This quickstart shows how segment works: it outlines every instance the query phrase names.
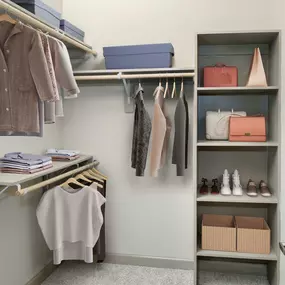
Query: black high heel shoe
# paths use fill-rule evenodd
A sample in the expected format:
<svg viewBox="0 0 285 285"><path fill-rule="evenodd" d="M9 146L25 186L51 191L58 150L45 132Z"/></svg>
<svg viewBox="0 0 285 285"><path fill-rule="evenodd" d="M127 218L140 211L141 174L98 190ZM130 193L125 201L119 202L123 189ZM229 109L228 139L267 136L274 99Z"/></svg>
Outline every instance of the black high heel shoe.
<svg viewBox="0 0 285 285"><path fill-rule="evenodd" d="M218 178L217 180L216 178L212 180L213 184L211 188L212 188L211 193L213 195L218 195L219 193L218 182Z"/></svg>
<svg viewBox="0 0 285 285"><path fill-rule="evenodd" d="M201 178L203 179L201 180L203 184L202 185L200 188L200 194L204 195L208 194L208 187L207 182L209 181L205 178Z"/></svg>

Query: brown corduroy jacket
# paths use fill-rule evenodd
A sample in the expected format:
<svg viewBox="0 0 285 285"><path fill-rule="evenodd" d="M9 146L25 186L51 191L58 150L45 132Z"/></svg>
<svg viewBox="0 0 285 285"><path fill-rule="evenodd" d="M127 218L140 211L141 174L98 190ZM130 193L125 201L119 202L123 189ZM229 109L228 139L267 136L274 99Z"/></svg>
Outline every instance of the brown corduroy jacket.
<svg viewBox="0 0 285 285"><path fill-rule="evenodd" d="M56 100L50 77L40 36L38 32L20 23L14 25L8 22L0 22L0 114L0 132L4 131L21 132L39 132L39 99L43 101L52 101Z"/></svg>

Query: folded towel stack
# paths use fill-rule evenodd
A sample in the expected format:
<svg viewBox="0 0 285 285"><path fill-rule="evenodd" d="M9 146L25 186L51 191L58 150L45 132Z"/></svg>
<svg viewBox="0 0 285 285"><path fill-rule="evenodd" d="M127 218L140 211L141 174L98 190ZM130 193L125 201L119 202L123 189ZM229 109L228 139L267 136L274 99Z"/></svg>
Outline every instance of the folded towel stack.
<svg viewBox="0 0 285 285"><path fill-rule="evenodd" d="M46 155L50 156L54 161L71 161L76 159L80 157L79 156L80 152L75 150L71 150L55 149L48 149L46 153Z"/></svg>
<svg viewBox="0 0 285 285"><path fill-rule="evenodd" d="M22 152L14 152L12 153L8 153L3 156L5 157L0 158L0 172L5 173L26 174L30 174L42 171L46 169L48 169L52 167L52 161L50 157L46 156L37 155L21 153Z"/></svg>

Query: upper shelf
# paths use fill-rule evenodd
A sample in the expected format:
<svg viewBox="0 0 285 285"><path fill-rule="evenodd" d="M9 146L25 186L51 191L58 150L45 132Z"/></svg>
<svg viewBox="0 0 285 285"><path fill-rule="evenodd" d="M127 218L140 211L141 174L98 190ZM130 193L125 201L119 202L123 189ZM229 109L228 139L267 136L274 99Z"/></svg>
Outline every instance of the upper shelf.
<svg viewBox="0 0 285 285"><path fill-rule="evenodd" d="M238 142L222 141L208 140L204 140L202 141L198 141L197 143L197 147L277 147L279 146L278 142L271 141L263 142Z"/></svg>
<svg viewBox="0 0 285 285"><path fill-rule="evenodd" d="M0 186L12 186L30 181L47 175L55 172L61 170L65 169L69 167L74 166L80 163L85 162L86 162L93 159L93 157L91 156L86 155L82 155L77 159L72 161L64 162L57 161L53 161L53 167L43 171L37 173L31 174L14 174L0 173Z"/></svg>
<svg viewBox="0 0 285 285"><path fill-rule="evenodd" d="M277 86L269 86L267 87L198 87L197 89L198 95L249 95L267 95L271 94L272 95L276 95L279 89Z"/></svg>
<svg viewBox="0 0 285 285"><path fill-rule="evenodd" d="M40 19L30 12L9 0L0 0L0 9L3 9L16 18L36 28L48 33L52 36L61 40L71 46L92 54L97 55L96 51L92 50L92 48L85 43L73 37L53 26Z"/></svg>

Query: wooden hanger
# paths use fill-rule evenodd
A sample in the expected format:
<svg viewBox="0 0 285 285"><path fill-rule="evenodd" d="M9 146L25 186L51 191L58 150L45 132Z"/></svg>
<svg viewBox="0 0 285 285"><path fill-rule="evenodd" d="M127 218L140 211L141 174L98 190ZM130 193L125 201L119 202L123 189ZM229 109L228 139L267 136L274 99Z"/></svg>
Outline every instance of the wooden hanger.
<svg viewBox="0 0 285 285"><path fill-rule="evenodd" d="M94 173L90 170L88 170L86 171L82 174L87 175L85 176L91 178L89 179L94 179L100 182L104 183L104 181L101 176L98 175Z"/></svg>
<svg viewBox="0 0 285 285"><path fill-rule="evenodd" d="M96 168L94 168L90 169L90 170L99 176L101 176L102 179L107 180L108 178L108 177L99 172Z"/></svg>
<svg viewBox="0 0 285 285"><path fill-rule="evenodd" d="M164 95L163 97L166 98L168 94L169 95L170 94L169 90L169 86L168 79L167 79L165 88Z"/></svg>
<svg viewBox="0 0 285 285"><path fill-rule="evenodd" d="M92 181L87 178L83 175L82 174L78 174L75 178L77 180L81 179L82 180L89 183L92 183Z"/></svg>
<svg viewBox="0 0 285 285"><path fill-rule="evenodd" d="M172 98L177 97L176 86L176 81L174 77L174 79L173 88L171 98L174 99Z"/></svg>
<svg viewBox="0 0 285 285"><path fill-rule="evenodd" d="M59 186L62 187L70 186L70 184L74 184L82 188L83 188L87 185L84 185L79 182L75 179L73 178L68 179L65 183L64 183Z"/></svg>
<svg viewBox="0 0 285 285"><path fill-rule="evenodd" d="M89 178L89 179L93 179L98 181L101 182L101 180L104 184L104 181L95 177L94 177L88 173L84 172L83 171L83 175ZM101 188L102 189L105 187L99 183L95 182L96 181L91 181L91 183L93 183L97 185L97 187Z"/></svg>
<svg viewBox="0 0 285 285"><path fill-rule="evenodd" d="M181 97L184 93L184 81L182 76L181 86L180 95Z"/></svg>
<svg viewBox="0 0 285 285"><path fill-rule="evenodd" d="M11 23L11 24L15 24L18 22L6 13L5 14L1 14L0 17L0 22L1 22L5 21Z"/></svg>

